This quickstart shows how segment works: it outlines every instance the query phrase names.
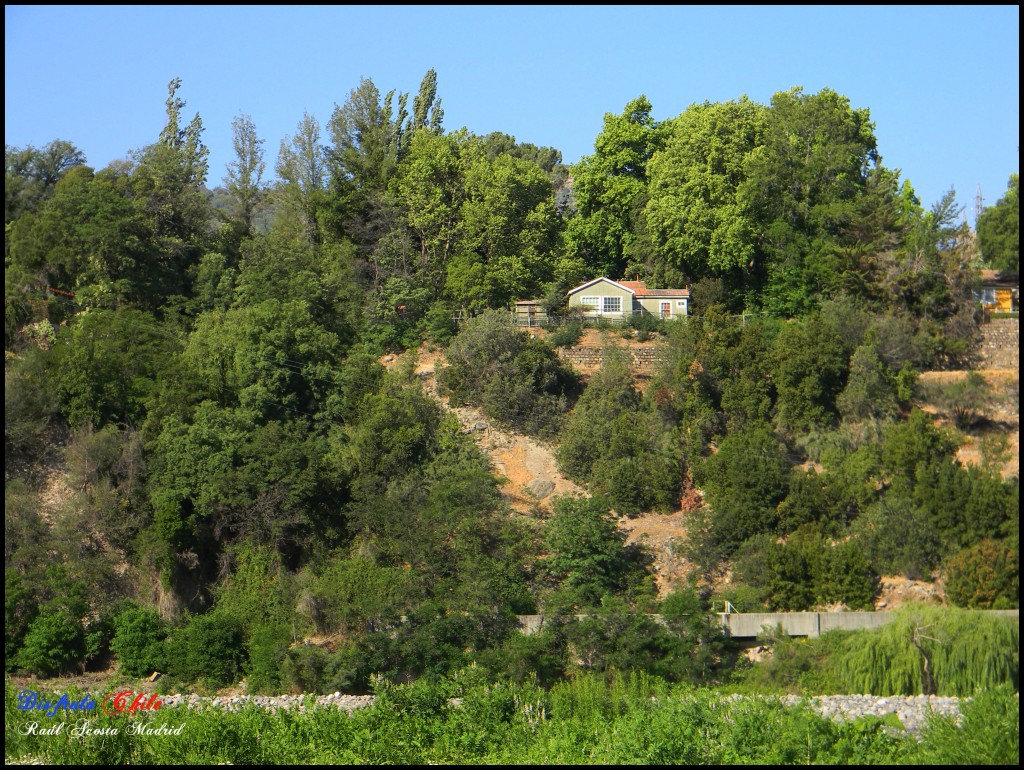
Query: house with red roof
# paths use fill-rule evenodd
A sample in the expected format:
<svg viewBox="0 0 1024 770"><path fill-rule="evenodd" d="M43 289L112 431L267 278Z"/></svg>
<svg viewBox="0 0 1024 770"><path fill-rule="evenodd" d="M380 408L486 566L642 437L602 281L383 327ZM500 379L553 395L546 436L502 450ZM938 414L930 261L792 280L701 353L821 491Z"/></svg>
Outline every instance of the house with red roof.
<svg viewBox="0 0 1024 770"><path fill-rule="evenodd" d="M643 314L665 319L684 317L688 315L690 293L688 289L649 289L643 281L614 281L605 277L599 277L568 291L568 305L570 309L580 307L587 317L596 317L612 319L624 319L635 314Z"/></svg>

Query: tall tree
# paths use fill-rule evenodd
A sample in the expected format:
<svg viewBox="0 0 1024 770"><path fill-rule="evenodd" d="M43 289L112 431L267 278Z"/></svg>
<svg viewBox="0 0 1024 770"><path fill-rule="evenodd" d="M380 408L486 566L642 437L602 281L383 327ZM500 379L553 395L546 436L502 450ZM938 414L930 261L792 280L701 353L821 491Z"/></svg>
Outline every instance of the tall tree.
<svg viewBox="0 0 1024 770"><path fill-rule="evenodd" d="M281 143L276 169L280 180L277 190L281 210L280 215L298 224L306 238L312 243L320 243L321 235L318 220L318 210L323 206L327 171L327 161L324 149L321 145L321 128L318 120L306 111L294 137L286 137Z"/></svg>
<svg viewBox="0 0 1024 770"><path fill-rule="evenodd" d="M663 145L666 127L655 122L651 115L652 107L646 97L641 96L627 104L622 115L605 114L603 131L595 141L595 154L583 158L571 170L578 216L570 221L567 235L572 256L581 261L592 274L603 274L615 278L621 278L628 262L640 262L645 255L636 253L637 231L636 219L646 194L648 160Z"/></svg>
<svg viewBox="0 0 1024 770"><path fill-rule="evenodd" d="M767 115L764 107L744 97L736 102L694 104L674 121L665 148L652 157L648 167L650 190L645 216L660 257L649 270L656 281L667 285L682 285L685 281L749 270L756 260L758 230L747 192L747 165L751 156L762 146Z"/></svg>
<svg viewBox="0 0 1024 770"><path fill-rule="evenodd" d="M264 193L263 175L265 168L263 148L264 140L258 137L254 123L249 115L240 114L232 121L233 143L236 159L227 165L227 173L224 180L235 199L241 221L247 232L251 231L254 212Z"/></svg>
<svg viewBox="0 0 1024 770"><path fill-rule="evenodd" d="M753 208L757 213L765 259L762 266L765 283L764 305L779 315L802 314L813 308L821 296L833 292L835 277L842 272L837 262L835 234L856 217L856 202L864 191L870 171L881 163L868 109L852 109L849 99L827 88L813 95L796 88L773 95L765 136L765 151L754 157L748 165Z"/></svg>
<svg viewBox="0 0 1024 770"><path fill-rule="evenodd" d="M1019 271L1019 174L1011 174L1005 195L992 207L987 207L981 212L977 222L977 232L983 259L994 269Z"/></svg>
<svg viewBox="0 0 1024 770"><path fill-rule="evenodd" d="M423 128L428 128L434 133L441 133L444 112L441 106L441 100L437 96L437 73L432 67L425 75L421 83L419 91L413 102L413 114L412 114L409 134Z"/></svg>
<svg viewBox="0 0 1024 770"><path fill-rule="evenodd" d="M198 112L185 128L181 127L181 111L186 103L176 95L182 83L179 77L169 82L166 106L167 120L157 142L145 148L136 155L137 164L132 179L132 197L141 204L144 214L151 222L155 240L154 256L167 280L162 290L169 294L185 294L188 270L197 262L202 253L210 219L210 211L206 198L205 182L207 178L209 149L202 142L203 124Z"/></svg>
<svg viewBox="0 0 1024 770"><path fill-rule="evenodd" d="M397 167L407 113L406 108L408 94L399 94L397 114L393 106L396 91L390 91L382 98L379 90L372 80L363 78L358 88L352 90L344 105L336 106L328 125L332 140L331 155L331 173L335 181L349 183L364 197L384 191Z"/></svg>
<svg viewBox="0 0 1024 770"><path fill-rule="evenodd" d="M58 181L71 169L85 164L85 155L70 142L57 139L39 149L29 146L23 149L5 144L5 224L10 223L24 212L33 210L39 203L51 194Z"/></svg>
<svg viewBox="0 0 1024 770"><path fill-rule="evenodd" d="M416 270L425 276L435 297L440 295L448 263L456 248L461 225L461 209L465 198L464 161L460 155L459 140L456 136L435 135L428 132L417 132L413 138L408 157L401 167L393 188L395 196L407 211L407 221L419 254Z"/></svg>

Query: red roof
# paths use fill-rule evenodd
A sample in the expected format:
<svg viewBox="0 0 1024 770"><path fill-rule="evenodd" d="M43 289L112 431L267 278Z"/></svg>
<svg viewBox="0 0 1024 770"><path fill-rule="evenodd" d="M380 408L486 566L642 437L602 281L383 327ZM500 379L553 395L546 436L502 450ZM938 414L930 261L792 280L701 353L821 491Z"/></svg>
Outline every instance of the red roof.
<svg viewBox="0 0 1024 770"><path fill-rule="evenodd" d="M689 293L688 289L649 289L643 281L620 281L617 283L634 291L636 297L640 298L645 297L688 297Z"/></svg>

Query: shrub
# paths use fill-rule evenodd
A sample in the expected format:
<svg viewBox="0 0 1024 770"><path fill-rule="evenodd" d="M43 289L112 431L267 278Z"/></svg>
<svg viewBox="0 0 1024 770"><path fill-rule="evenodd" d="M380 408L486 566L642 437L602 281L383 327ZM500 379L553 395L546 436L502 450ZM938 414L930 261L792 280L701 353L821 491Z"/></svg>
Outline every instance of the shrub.
<svg viewBox="0 0 1024 770"><path fill-rule="evenodd" d="M548 334L547 338L547 342L554 347L571 347L577 345L583 333L584 328L582 319L577 319L573 320L567 320L553 331Z"/></svg>
<svg viewBox="0 0 1024 770"><path fill-rule="evenodd" d="M980 543L959 553L947 561L945 568L945 589L947 597L957 606L980 609L999 609L1017 607L1019 603L1019 564L1018 549L1005 541L984 540Z"/></svg>
<svg viewBox="0 0 1024 770"><path fill-rule="evenodd" d="M329 662L329 656L326 651L308 643L288 650L281 665L281 679L286 689L293 693L312 693L321 692L325 673Z"/></svg>
<svg viewBox="0 0 1024 770"><path fill-rule="evenodd" d="M922 765L930 764L1012 766L1019 763L1019 695L1008 684L994 689L977 693L971 700L961 704L961 719L933 714L929 719L916 754L910 758L912 762Z"/></svg>
<svg viewBox="0 0 1024 770"><path fill-rule="evenodd" d="M167 657L169 673L188 681L198 681L214 687L224 686L236 680L240 672L243 646L241 630L236 620L215 612L205 615L193 616L185 627L178 630L167 640Z"/></svg>
<svg viewBox="0 0 1024 770"><path fill-rule="evenodd" d="M73 664L80 663L86 655L86 636L84 627L80 619L72 615L67 609L57 608L51 604L40 609L40 613L30 624L22 646L16 657L18 667L37 675L47 677L70 671Z"/></svg>
<svg viewBox="0 0 1024 770"><path fill-rule="evenodd" d="M167 635L166 626L157 613L150 609L132 607L121 612L113 619L114 633L110 646L120 662L120 673L133 677L142 677L165 667L163 641Z"/></svg>
<svg viewBox="0 0 1024 770"><path fill-rule="evenodd" d="M248 659L246 669L248 689L252 693L264 693L275 694L281 691L282 683L282 664L287 654L291 640L290 628L285 623L259 625L251 633L247 643Z"/></svg>
<svg viewBox="0 0 1024 770"><path fill-rule="evenodd" d="M477 403L494 419L529 433L549 434L554 432L578 386L578 380L574 373L562 365L553 349L542 340L534 339L514 327L511 316L505 312L492 310L467 322L446 351L447 364L438 374L439 383L450 393L454 403Z"/></svg>

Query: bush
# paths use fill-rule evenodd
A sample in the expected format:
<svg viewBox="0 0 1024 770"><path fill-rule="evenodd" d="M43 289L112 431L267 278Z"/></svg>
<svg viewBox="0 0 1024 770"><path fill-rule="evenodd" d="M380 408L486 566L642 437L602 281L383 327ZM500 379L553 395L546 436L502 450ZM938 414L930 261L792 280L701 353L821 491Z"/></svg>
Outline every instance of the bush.
<svg viewBox="0 0 1024 770"><path fill-rule="evenodd" d="M760 590L769 607L774 610L806 611L817 605L841 602L854 609L871 609L877 590L877 577L858 545L850 542L832 543L813 527L805 527L792 534L785 543L776 543L772 536L762 534L747 541L736 551L735 574L739 581Z"/></svg>
<svg viewBox="0 0 1024 770"><path fill-rule="evenodd" d="M163 640L168 636L166 626L157 613L150 609L132 607L121 612L113 619L114 635L109 646L119 660L121 673L133 677L142 677L165 668Z"/></svg>
<svg viewBox="0 0 1024 770"><path fill-rule="evenodd" d="M925 765L930 764L1012 766L1019 763L1019 695L1008 684L1000 687L975 694L972 699L961 704L961 719L933 714L929 719L916 754L909 759L916 764Z"/></svg>
<svg viewBox="0 0 1024 770"><path fill-rule="evenodd" d="M284 624L269 624L256 627L251 633L247 643L248 659L246 670L248 688L251 693L262 693L275 694L280 692L282 687L282 664L288 652L291 636L289 625Z"/></svg>
<svg viewBox="0 0 1024 770"><path fill-rule="evenodd" d="M241 630L236 620L215 612L205 615L193 616L185 627L178 630L167 640L167 657L169 673L186 681L197 681L212 687L221 687L236 681L241 669L243 645Z"/></svg>
<svg viewBox="0 0 1024 770"><path fill-rule="evenodd" d="M17 666L37 675L47 677L71 671L72 665L83 662L86 652L86 635L82 621L63 608L56 608L52 605L41 608L40 613L30 624L22 646L16 656Z"/></svg>
<svg viewBox="0 0 1024 770"><path fill-rule="evenodd" d="M479 404L493 419L532 434L547 435L555 431L578 387L578 379L572 371L563 366L552 348L540 339L532 339L525 333L515 328L508 312L490 311L468 321L446 351L447 364L438 374L439 383L450 393L454 403Z"/></svg>
<svg viewBox="0 0 1024 770"><path fill-rule="evenodd" d="M1016 608L1019 604L1019 562L1018 549L1007 542L990 540L984 540L979 544L964 550L948 560L945 566L945 589L947 597L957 606L980 609L997 609Z"/></svg>
<svg viewBox="0 0 1024 770"><path fill-rule="evenodd" d="M638 332L638 338L640 342L650 338L652 334L663 332L663 322L654 315L646 313L636 313L628 317L627 321L627 325Z"/></svg>
<svg viewBox="0 0 1024 770"><path fill-rule="evenodd" d="M547 342L554 347L571 347L577 345L583 333L584 327L582 319L567 320L562 324L547 335Z"/></svg>
<svg viewBox="0 0 1024 770"><path fill-rule="evenodd" d="M286 689L292 693L317 693L322 691L324 675L329 663L329 656L326 651L316 646L307 643L288 650L281 665L281 679Z"/></svg>

